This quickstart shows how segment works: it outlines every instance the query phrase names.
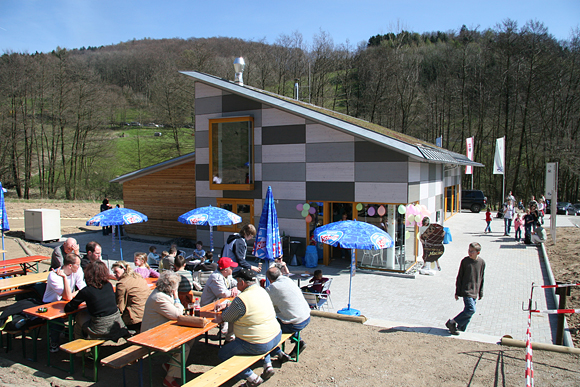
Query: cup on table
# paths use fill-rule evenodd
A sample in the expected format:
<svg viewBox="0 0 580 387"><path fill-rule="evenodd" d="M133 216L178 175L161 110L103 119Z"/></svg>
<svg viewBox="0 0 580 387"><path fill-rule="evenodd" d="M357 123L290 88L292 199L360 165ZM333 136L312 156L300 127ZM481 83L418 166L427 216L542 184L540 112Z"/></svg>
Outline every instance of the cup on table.
<svg viewBox="0 0 580 387"><path fill-rule="evenodd" d="M187 315L193 315L193 312L195 304L192 302L190 303L188 303L187 311Z"/></svg>

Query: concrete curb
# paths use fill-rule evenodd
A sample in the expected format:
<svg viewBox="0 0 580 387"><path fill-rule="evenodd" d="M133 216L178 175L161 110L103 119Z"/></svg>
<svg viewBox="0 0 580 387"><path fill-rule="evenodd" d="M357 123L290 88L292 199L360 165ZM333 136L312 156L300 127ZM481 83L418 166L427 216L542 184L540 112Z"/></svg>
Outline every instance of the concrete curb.
<svg viewBox="0 0 580 387"><path fill-rule="evenodd" d="M546 267L547 272L549 281L549 285L557 285L553 275L550 264L548 255L544 243L541 244L542 258L544 263ZM564 319L564 327L563 344L564 346L574 348L573 341L570 334L568 325L566 319ZM549 293L551 294L554 302L556 306L559 305L559 296L557 296L555 292L555 288L551 288Z"/></svg>

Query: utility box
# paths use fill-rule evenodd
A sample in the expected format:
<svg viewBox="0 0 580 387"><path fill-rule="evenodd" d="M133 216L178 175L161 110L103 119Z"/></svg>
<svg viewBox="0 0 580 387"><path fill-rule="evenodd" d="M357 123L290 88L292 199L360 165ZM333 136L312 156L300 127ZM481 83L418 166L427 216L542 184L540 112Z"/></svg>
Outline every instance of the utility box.
<svg viewBox="0 0 580 387"><path fill-rule="evenodd" d="M43 242L53 240L59 240L61 237L61 229L60 210L50 209L29 209L24 211L25 219L25 239Z"/></svg>

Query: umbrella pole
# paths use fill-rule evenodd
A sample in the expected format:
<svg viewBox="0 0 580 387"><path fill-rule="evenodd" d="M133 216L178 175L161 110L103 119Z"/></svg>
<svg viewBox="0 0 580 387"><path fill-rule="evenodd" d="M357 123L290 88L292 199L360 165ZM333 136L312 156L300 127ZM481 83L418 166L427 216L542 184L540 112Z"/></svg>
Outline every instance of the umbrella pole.
<svg viewBox="0 0 580 387"><path fill-rule="evenodd" d="M121 260L123 260L123 256L121 240L120 226L117 226L117 230L119 239L119 246L120 250Z"/></svg>
<svg viewBox="0 0 580 387"><path fill-rule="evenodd" d="M338 314L350 315L354 316L358 316L360 315L360 311L356 309L352 309L351 306L352 281L354 267L354 263L353 262L355 258L354 249L352 249L351 252L351 261L350 272L349 293L348 307L337 311Z"/></svg>
<svg viewBox="0 0 580 387"><path fill-rule="evenodd" d="M2 229L2 250L5 250L4 239L4 229ZM5 260L5 252L2 253L3 257L3 260Z"/></svg>
<svg viewBox="0 0 580 387"><path fill-rule="evenodd" d="M213 247L213 229L212 225L209 226L210 234L210 253L211 251L213 255L214 248Z"/></svg>

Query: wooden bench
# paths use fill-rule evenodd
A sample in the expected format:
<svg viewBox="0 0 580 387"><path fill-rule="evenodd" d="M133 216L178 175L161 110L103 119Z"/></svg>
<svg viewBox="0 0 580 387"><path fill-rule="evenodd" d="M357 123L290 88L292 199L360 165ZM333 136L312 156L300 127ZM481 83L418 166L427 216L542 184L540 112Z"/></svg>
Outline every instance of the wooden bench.
<svg viewBox="0 0 580 387"><path fill-rule="evenodd" d="M83 369L82 373L85 378L85 351L92 349L93 353L93 361L94 371L93 378L94 382L97 382L98 376L98 347L106 341L104 340L82 339L78 339L62 345L61 344L60 349L67 353L71 354L75 354L82 353L82 361ZM71 361L70 368L70 373L74 375L74 363L75 362Z"/></svg>
<svg viewBox="0 0 580 387"><path fill-rule="evenodd" d="M151 352L148 348L137 345L132 345L101 360L101 364L115 369L123 369L123 386L126 386L125 367L133 364L139 360L139 386L143 387L142 369L143 365L141 360L148 356Z"/></svg>
<svg viewBox="0 0 580 387"><path fill-rule="evenodd" d="M270 351L268 353L257 355L241 355L235 356L223 362L201 375L182 386L183 387L193 387L218 386L233 378L245 369L251 366L266 356ZM283 333L280 343L277 346L281 345L293 335L290 333Z"/></svg>
<svg viewBox="0 0 580 387"><path fill-rule="evenodd" d="M18 266L19 267L14 267L0 268L0 277L5 277L19 275L23 275L26 273L23 269Z"/></svg>
<svg viewBox="0 0 580 387"><path fill-rule="evenodd" d="M33 359L27 359L36 362L37 360L37 341L39 334L39 329L46 324L45 321L42 321L37 324L31 326L23 330L2 330L0 338L0 343L3 347L3 340L4 332L7 336L6 352L8 352L12 349L11 340L12 336L17 337L15 336L21 335L23 357L26 358L26 338L28 333L32 332L33 346Z"/></svg>
<svg viewBox="0 0 580 387"><path fill-rule="evenodd" d="M22 294L33 292L33 289L27 288L29 289L23 289L17 288L19 289L13 289L5 291L1 291L0 294L0 299L10 298L10 297Z"/></svg>

